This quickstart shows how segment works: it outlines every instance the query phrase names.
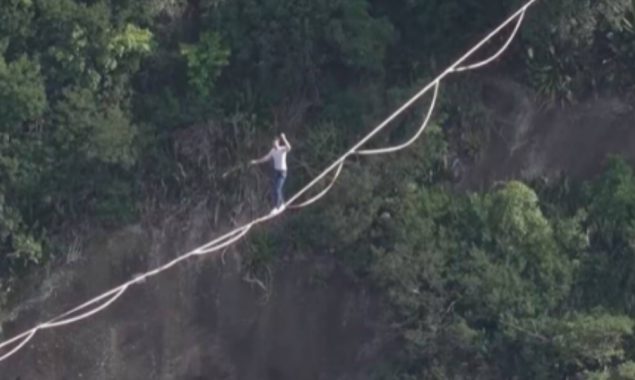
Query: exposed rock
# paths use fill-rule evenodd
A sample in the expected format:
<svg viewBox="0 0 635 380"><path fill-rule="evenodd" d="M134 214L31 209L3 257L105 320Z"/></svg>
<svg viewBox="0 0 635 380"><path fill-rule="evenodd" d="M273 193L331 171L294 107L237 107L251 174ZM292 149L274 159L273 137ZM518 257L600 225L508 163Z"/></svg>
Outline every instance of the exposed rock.
<svg viewBox="0 0 635 380"><path fill-rule="evenodd" d="M460 187L482 188L498 181L516 178L528 179L557 177L563 173L574 178L588 178L601 173L608 155L623 155L630 163L635 163L635 111L631 105L619 99L609 98L593 99L577 105L546 108L535 101L533 93L512 81L498 78L483 81L483 101L490 111L496 124L487 143L482 147L480 157L475 163L464 169Z"/></svg>

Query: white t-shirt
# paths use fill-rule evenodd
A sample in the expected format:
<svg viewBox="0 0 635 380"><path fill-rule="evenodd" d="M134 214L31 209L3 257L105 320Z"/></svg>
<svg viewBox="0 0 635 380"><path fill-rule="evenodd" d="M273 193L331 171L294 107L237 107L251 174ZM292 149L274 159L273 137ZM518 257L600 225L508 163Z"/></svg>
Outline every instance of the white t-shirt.
<svg viewBox="0 0 635 380"><path fill-rule="evenodd" d="M288 152L288 147L282 147L280 148L272 148L268 155L268 158L273 160L274 165L274 169L280 171L286 171L287 169L286 157Z"/></svg>

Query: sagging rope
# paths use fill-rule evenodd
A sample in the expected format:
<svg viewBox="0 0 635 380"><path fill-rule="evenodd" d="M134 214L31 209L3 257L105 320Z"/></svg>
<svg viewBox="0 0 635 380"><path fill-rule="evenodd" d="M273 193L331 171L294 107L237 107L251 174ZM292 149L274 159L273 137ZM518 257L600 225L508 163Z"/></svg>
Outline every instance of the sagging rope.
<svg viewBox="0 0 635 380"><path fill-rule="evenodd" d="M358 150L355 154L362 155L373 155L391 153L401 150L409 146L415 142L420 136L424 131L428 124L435 108L439 90L440 85L440 81L435 82L433 97L427 113L418 131L407 141L401 144L395 146L384 148L364 150Z"/></svg>
<svg viewBox="0 0 635 380"><path fill-rule="evenodd" d="M329 192L336 182L344 166L345 160L344 160L338 165L333 177L330 182L322 191L311 198L297 205L290 205L289 208L292 209L296 209L303 208L312 204L316 202L325 195Z"/></svg>
<svg viewBox="0 0 635 380"><path fill-rule="evenodd" d="M327 194L339 177L346 159L355 154L364 155L390 153L403 149L415 142L421 135L431 118L436 102L441 81L450 74L480 68L492 62L505 52L517 34L528 8L539 0L530 0L491 32L437 77L407 101L398 109L300 190L285 203L285 207L292 208L302 208L314 203ZM128 288L162 272L191 257L208 254L219 251L241 239L256 225L263 223L281 214L262 216L178 257L167 263L155 269L135 277L127 282L107 291L80 305L46 322L40 324L7 340L0 343L0 351L4 350L11 345L16 344L13 348L0 357L0 363L19 351L40 331L68 325L85 319L107 308L122 296ZM414 136L403 144L387 148L363 150L358 150L424 95L434 87L434 93L429 110L421 126ZM498 34L507 26L516 20L514 29L504 45L495 54L484 60L473 64L463 65L465 61ZM308 200L297 205L293 203L310 190L319 182L334 171L336 171L329 185L319 193ZM96 304L100 305L87 311L86 309Z"/></svg>

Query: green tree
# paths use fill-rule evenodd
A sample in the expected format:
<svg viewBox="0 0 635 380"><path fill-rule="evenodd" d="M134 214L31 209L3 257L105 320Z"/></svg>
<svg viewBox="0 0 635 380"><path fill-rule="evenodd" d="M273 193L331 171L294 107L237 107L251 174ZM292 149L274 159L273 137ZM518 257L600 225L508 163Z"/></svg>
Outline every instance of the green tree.
<svg viewBox="0 0 635 380"><path fill-rule="evenodd" d="M122 110L116 107L101 107L97 98L88 89L73 89L65 92L63 100L55 105L55 123L60 126L55 135L55 141L61 152L66 152L71 155L73 161L94 160L99 163L114 164L129 166L135 162L134 141L136 133L136 127L130 123L129 119Z"/></svg>
<svg viewBox="0 0 635 380"><path fill-rule="evenodd" d="M401 193L387 213L391 218L382 218L373 224L371 239L374 254L373 277L384 289L395 310L394 317L406 343L407 350L404 357L408 364L406 373L426 378L496 378L518 376L529 379L540 374L555 374L554 369L539 361L539 366L534 368L524 352L514 348L516 344L526 346L538 337L550 334L540 329L544 326L543 316L556 312L564 302L572 285L574 267L569 256L572 245L561 243L555 232L563 230L542 214L537 194L523 183L511 182L495 192L467 197L450 195L440 189L417 190ZM568 236L579 236L580 225L572 222L567 226ZM535 329L535 324L540 327L537 332L527 334L529 342L517 343L518 336ZM563 240L569 242L577 240L568 238Z"/></svg>
<svg viewBox="0 0 635 380"><path fill-rule="evenodd" d="M47 105L47 101L44 86L44 81L41 75L39 65L29 60L24 56L15 61L7 63L0 56L0 130L4 131L15 130L24 122L31 121L41 116L45 110Z"/></svg>
<svg viewBox="0 0 635 380"><path fill-rule="evenodd" d="M34 13L33 0L5 0L0 5L0 50L4 53L8 50L10 58L23 54L24 45L33 32L30 26Z"/></svg>
<svg viewBox="0 0 635 380"><path fill-rule="evenodd" d="M634 320L626 316L603 313L574 313L558 318L550 318L527 322L523 328L512 331L510 336L521 349L521 359L527 371L523 378L559 378L620 379L621 374L627 379L632 366L627 360L628 341L633 333Z"/></svg>
<svg viewBox="0 0 635 380"><path fill-rule="evenodd" d="M585 315L577 315L570 318L554 322L548 328L549 333L545 334L552 337L552 344L556 352L556 358L566 367L570 367L579 370L586 368L603 367L613 364L616 360L623 361L625 357L625 338L633 334L633 320L623 316L601 315L597 316Z"/></svg>
<svg viewBox="0 0 635 380"><path fill-rule="evenodd" d="M309 97L316 95L315 91L322 92L332 83L348 74L355 76L361 75L368 70L381 70L385 47L392 35L392 26L384 20L375 18L371 14L366 0L339 1L335 0L291 0L283 2L272 0L238 0L209 6L207 16L216 31L232 50L230 65L224 72L223 81L225 88L252 93L255 99L268 107L300 96Z"/></svg>
<svg viewBox="0 0 635 380"><path fill-rule="evenodd" d="M503 188L492 195L474 199L467 215L462 219L457 238L461 235L472 238L464 243L466 257L455 258L465 270L457 273L457 283L464 283L465 289L470 295L466 300L470 309L481 310L489 317L502 314L508 314L516 316L535 316L557 306L568 293L572 278L571 266L567 257L560 252L552 225L542 214L535 192L520 182L510 182Z"/></svg>
<svg viewBox="0 0 635 380"><path fill-rule="evenodd" d="M186 59L187 63L187 72L188 82L195 92L202 100L206 100L211 96L216 80L220 75L222 70L229 62L230 52L228 48L224 47L218 34L213 32L208 32L201 35L200 40L196 45L188 45L186 44L181 47L181 52Z"/></svg>
<svg viewBox="0 0 635 380"><path fill-rule="evenodd" d="M588 253L581 255L582 261L578 292L582 303L585 307L603 306L630 313L634 310L635 300L632 296L635 283L632 273L635 263L634 258L635 250L635 176L630 166L623 160L614 158L609 161L608 169L598 180L587 186L587 198L584 205L589 212L585 222L591 245Z"/></svg>
<svg viewBox="0 0 635 380"><path fill-rule="evenodd" d="M109 52L105 65L110 71L114 71L118 68L126 74L133 73L138 70L140 58L149 54L153 48L153 34L147 29L139 27L133 24L127 24L122 30L114 33L109 42L107 47Z"/></svg>

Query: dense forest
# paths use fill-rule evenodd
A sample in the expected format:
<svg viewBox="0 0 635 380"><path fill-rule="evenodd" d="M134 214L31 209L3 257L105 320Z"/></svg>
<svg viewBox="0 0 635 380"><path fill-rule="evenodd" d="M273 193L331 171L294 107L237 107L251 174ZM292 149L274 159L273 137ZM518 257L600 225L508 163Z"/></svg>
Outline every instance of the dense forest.
<svg viewBox="0 0 635 380"><path fill-rule="evenodd" d="M85 225L109 229L139 220L148 204L183 203L206 196L218 198L227 206L242 200L243 192L231 190L255 183L244 170L222 177L229 168L263 153L275 133L286 132L294 142L289 188L296 188L359 138L364 132L524 2L516 0L2 0L0 12L0 304L30 271L65 254L65 231ZM282 249L330 252L381 293L390 307L385 313L400 336L400 348L372 370L377 379L635 379L635 172L621 157L608 158L602 175L582 180L563 176L555 181L509 181L476 192L455 189L449 157L474 158L489 127L487 114L472 103L474 73L449 81L425 140L393 159L354 159L324 205L289 216L283 230L259 230L243 249L254 273L274 261ZM635 2L631 0L544 0L532 7L516 41L489 73L504 73L527 85L547 107L558 107L607 93L632 99L635 94ZM194 126L203 126L209 139L205 150L189 150L176 142ZM419 112L405 115L382 141L399 141L419 121ZM262 193L262 211L268 208L267 196Z"/></svg>

